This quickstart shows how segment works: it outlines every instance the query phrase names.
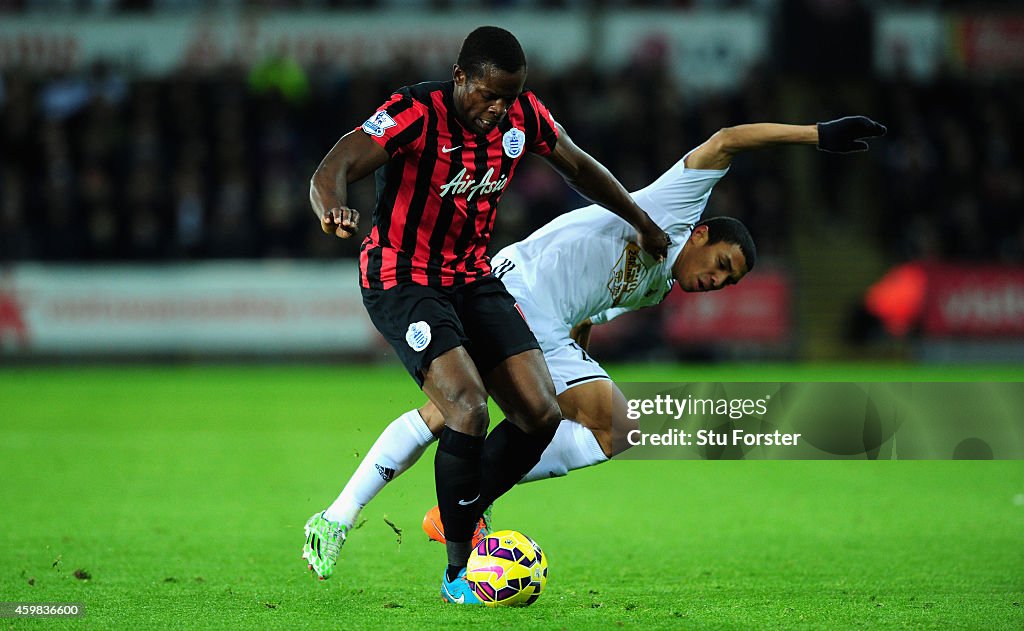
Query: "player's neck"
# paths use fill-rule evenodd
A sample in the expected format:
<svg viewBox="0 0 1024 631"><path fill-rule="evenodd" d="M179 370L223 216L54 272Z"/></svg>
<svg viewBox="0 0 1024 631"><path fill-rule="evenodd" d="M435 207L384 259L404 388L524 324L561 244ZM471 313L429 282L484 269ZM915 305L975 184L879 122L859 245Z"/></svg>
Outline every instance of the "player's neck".
<svg viewBox="0 0 1024 631"><path fill-rule="evenodd" d="M684 255L691 246L691 242L688 238L677 255L671 266L672 278L677 281L679 280L683 270L683 265Z"/></svg>

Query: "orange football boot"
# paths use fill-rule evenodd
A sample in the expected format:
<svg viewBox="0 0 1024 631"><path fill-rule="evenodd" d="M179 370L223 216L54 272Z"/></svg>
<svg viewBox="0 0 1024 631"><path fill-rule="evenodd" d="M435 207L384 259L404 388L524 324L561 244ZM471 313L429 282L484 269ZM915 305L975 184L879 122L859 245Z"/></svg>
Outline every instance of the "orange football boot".
<svg viewBox="0 0 1024 631"><path fill-rule="evenodd" d="M446 540L443 526L439 511L439 507L435 505L425 515L422 523L422 527L429 539L444 544ZM478 543L492 532L490 523L492 511L492 507L490 506L485 510L483 515L478 522L472 538L472 546L475 547Z"/></svg>

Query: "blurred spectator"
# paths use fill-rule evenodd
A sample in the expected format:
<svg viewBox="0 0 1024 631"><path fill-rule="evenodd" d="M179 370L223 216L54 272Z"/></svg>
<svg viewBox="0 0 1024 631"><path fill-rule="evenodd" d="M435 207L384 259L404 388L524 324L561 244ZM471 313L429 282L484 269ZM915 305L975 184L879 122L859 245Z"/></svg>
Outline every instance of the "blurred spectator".
<svg viewBox="0 0 1024 631"><path fill-rule="evenodd" d="M0 261L25 260L35 258L37 254L26 211L24 176L22 172L13 167L8 167L0 171Z"/></svg>
<svg viewBox="0 0 1024 631"><path fill-rule="evenodd" d="M174 187L174 204L172 220L174 224L174 251L176 256L182 258L192 258L198 255L206 232L206 224L207 206L203 180L198 166L193 163L182 166L177 172Z"/></svg>

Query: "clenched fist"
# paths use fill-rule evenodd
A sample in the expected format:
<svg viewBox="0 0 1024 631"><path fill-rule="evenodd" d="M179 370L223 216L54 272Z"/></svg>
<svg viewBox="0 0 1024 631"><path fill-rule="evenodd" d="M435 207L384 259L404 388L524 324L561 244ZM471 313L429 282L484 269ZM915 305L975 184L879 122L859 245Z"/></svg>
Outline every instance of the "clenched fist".
<svg viewBox="0 0 1024 631"><path fill-rule="evenodd" d="M359 211L345 207L328 209L321 217L321 227L324 232L328 234L333 234L341 238L348 238L358 231Z"/></svg>

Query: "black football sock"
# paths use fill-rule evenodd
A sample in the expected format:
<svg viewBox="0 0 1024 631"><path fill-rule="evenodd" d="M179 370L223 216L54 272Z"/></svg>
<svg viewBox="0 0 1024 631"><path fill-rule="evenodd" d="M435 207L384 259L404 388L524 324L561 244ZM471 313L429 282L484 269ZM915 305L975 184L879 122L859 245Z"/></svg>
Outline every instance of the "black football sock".
<svg viewBox="0 0 1024 631"><path fill-rule="evenodd" d="M557 423L550 431L528 434L509 421L504 419L488 436L484 445L482 463L484 475L481 485L481 511L492 503L516 484L538 463L543 452L550 443L557 428Z"/></svg>
<svg viewBox="0 0 1024 631"><path fill-rule="evenodd" d="M441 434L435 458L435 481L439 510L446 537L450 581L454 578L451 568L455 567L455 574L465 566L471 551L471 538L478 518L483 509L479 504L481 493L481 462L485 438L465 434L446 427Z"/></svg>

